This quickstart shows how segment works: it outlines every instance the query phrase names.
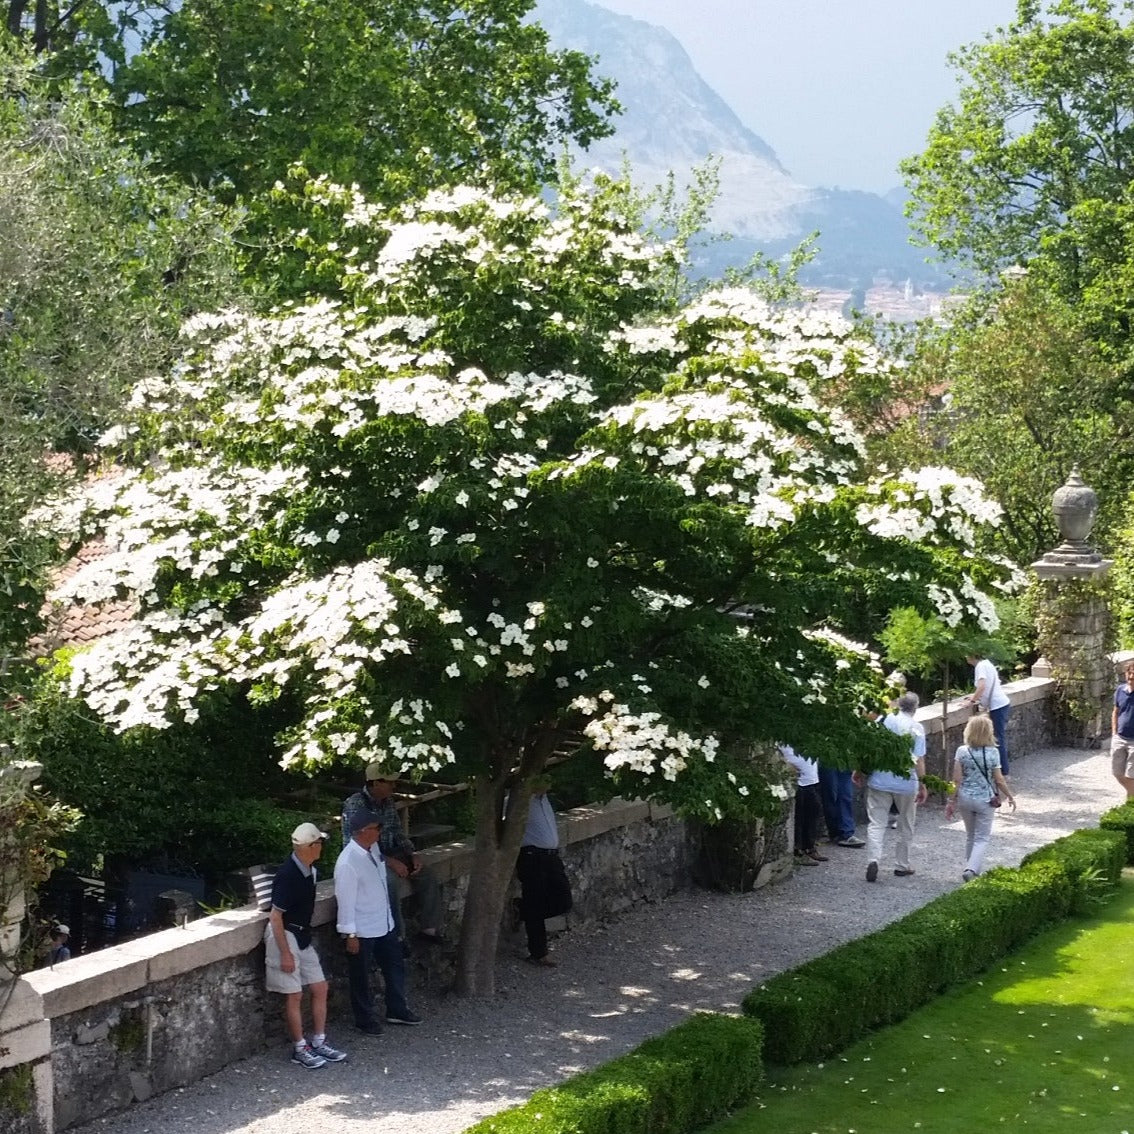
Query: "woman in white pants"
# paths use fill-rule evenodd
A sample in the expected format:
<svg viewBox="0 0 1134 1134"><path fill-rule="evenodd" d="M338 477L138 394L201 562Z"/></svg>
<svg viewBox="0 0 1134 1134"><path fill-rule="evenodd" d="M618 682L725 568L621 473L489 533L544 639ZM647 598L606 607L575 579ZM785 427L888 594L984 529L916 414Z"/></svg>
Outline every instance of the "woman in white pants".
<svg viewBox="0 0 1134 1134"><path fill-rule="evenodd" d="M1007 802L1014 811L1016 804L1000 768L1000 760L992 721L985 714L971 717L965 728L962 745L957 748L953 768L954 791L946 805L945 819L950 822L958 810L966 831L966 865L961 878L966 882L980 874L991 834L996 808L989 802L995 797Z"/></svg>

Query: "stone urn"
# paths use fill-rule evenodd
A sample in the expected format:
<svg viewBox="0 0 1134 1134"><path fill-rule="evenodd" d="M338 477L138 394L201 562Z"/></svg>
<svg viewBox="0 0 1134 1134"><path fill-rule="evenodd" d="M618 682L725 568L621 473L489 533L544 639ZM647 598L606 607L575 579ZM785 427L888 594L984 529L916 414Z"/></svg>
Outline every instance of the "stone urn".
<svg viewBox="0 0 1134 1134"><path fill-rule="evenodd" d="M1098 497L1094 490L1084 483L1079 474L1078 467L1074 466L1064 485L1057 489L1053 495L1052 506L1060 533L1068 550L1090 552L1094 550L1088 543L1098 509Z"/></svg>

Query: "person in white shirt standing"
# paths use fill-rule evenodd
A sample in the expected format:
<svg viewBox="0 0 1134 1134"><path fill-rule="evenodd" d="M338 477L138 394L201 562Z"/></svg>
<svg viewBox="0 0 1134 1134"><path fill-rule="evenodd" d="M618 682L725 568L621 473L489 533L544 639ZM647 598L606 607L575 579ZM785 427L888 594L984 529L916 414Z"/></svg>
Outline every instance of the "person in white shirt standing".
<svg viewBox="0 0 1134 1134"><path fill-rule="evenodd" d="M384 1030L376 1014L370 983L370 971L376 963L382 974L385 988L386 1022L405 1025L421 1024L421 1018L411 1011L406 999L406 979L402 943L396 931L389 898L386 869L378 845L381 829L378 820L369 811L361 810L350 816L351 837L338 858L333 872L337 907L337 928L345 943L352 1010L356 1027L365 1034L378 1035Z"/></svg>
<svg viewBox="0 0 1134 1134"><path fill-rule="evenodd" d="M914 717L920 701L916 694L907 692L898 699L897 711L888 715L882 723L890 732L910 738L910 767L902 772L874 771L866 779L868 824L866 881L877 881L880 859L891 805L897 808L897 835L894 875L900 877L912 876L915 872L910 863L910 850L916 819L916 807L928 797L924 782L926 745L924 728ZM861 772L854 772L855 783L861 785L865 779Z"/></svg>
<svg viewBox="0 0 1134 1134"><path fill-rule="evenodd" d="M820 853L817 846L819 823L822 813L818 765L816 761L797 753L790 745L780 745L779 750L784 759L795 771L797 778L795 798L794 837L794 860L797 865L815 865L829 860Z"/></svg>
<svg viewBox="0 0 1134 1134"><path fill-rule="evenodd" d="M1000 771L1006 778L1009 773L1009 760L1006 739L1006 725L1010 709L1010 700L1004 692L995 666L992 661L974 654L967 656L967 662L974 666L974 692L965 699L977 709L986 712L991 720L1000 757Z"/></svg>
<svg viewBox="0 0 1134 1134"><path fill-rule="evenodd" d="M552 968L556 963L549 953L545 922L547 918L565 915L572 907L573 901L569 883L559 850L558 826L547 792L550 782L549 777L541 776L535 780L516 868L521 886L520 910L526 933L530 964Z"/></svg>

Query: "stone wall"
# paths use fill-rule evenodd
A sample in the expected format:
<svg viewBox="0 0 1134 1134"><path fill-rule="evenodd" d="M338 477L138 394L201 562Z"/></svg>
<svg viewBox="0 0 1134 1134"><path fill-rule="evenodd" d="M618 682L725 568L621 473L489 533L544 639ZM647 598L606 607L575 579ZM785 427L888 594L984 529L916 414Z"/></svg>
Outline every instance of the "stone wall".
<svg viewBox="0 0 1134 1134"><path fill-rule="evenodd" d="M1054 706L1055 683L1050 677L1030 677L1002 684L1002 689L1012 702L1007 725L1007 741L1011 761L1055 744L1057 724ZM970 705L961 701L951 701L944 706L940 703L924 706L917 712L917 718L926 730L927 750L926 766L929 773L944 779L951 778L953 760L957 747L962 744L963 729L974 711Z"/></svg>

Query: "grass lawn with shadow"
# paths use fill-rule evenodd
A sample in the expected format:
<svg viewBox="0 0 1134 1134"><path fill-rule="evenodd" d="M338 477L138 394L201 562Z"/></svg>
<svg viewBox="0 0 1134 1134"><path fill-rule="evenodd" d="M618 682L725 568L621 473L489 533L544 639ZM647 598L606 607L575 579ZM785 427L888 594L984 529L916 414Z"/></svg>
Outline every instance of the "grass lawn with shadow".
<svg viewBox="0 0 1134 1134"><path fill-rule="evenodd" d="M931 1134L1018 1128L1034 1133L1080 1131L1084 1134L1123 1134L1134 1129L1134 876L1128 870L1114 898L1088 918L1075 918L1043 934L1013 956L993 966L980 980L956 988L895 1026L875 1033L823 1064L770 1069L758 1102L710 1129L713 1134Z"/></svg>

